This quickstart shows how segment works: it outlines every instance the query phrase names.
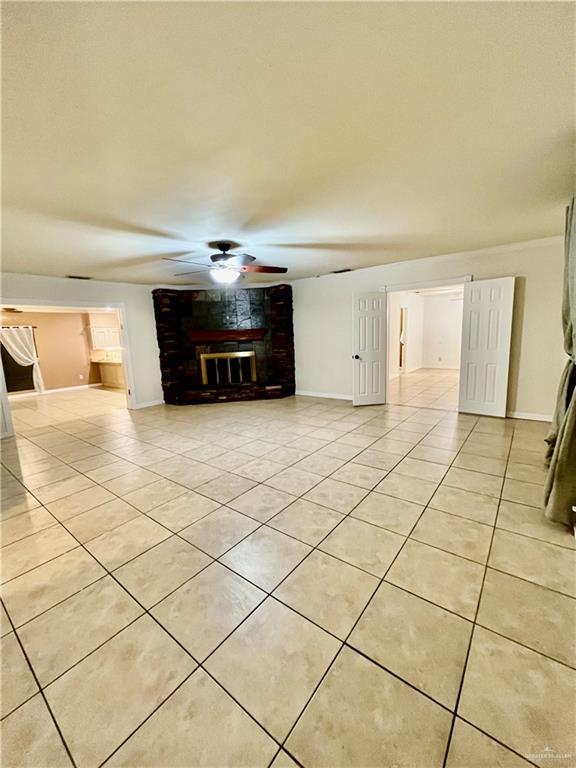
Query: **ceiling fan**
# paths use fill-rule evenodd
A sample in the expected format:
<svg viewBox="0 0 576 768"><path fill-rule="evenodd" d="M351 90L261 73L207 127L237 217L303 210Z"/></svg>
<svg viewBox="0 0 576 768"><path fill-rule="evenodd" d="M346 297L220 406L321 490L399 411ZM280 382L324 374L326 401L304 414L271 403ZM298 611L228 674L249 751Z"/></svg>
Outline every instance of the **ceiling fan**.
<svg viewBox="0 0 576 768"><path fill-rule="evenodd" d="M221 284L232 284L244 273L285 274L288 268L253 264L257 258L249 254L236 254L228 252L240 246L235 243L228 241L216 241L208 244L212 248L216 248L218 252L212 253L209 257L211 264L169 257L162 257L166 260L189 264L195 264L205 268L178 273L174 276L181 276L209 272L214 281Z"/></svg>

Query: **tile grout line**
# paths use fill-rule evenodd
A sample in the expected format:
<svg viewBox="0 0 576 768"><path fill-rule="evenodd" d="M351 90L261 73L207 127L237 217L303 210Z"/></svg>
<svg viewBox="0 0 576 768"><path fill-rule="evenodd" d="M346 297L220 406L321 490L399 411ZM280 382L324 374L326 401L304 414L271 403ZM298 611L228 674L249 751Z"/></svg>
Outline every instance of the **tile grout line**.
<svg viewBox="0 0 576 768"><path fill-rule="evenodd" d="M105 576L110 576L122 590L142 608L143 613L127 625L128 627L146 615L192 659L198 666L182 681L181 685L199 668L203 669L207 674L211 674L198 661L167 628L162 625L156 617L151 614L149 610L144 607L137 598L128 591L126 587L118 581L113 572L108 569L103 563L94 558L103 567L106 572ZM158 705L126 738L121 744L116 747L112 753L110 753L100 765L104 765L117 750L142 727L145 722L172 696L176 689L174 689ZM266 732L268 736L278 743L276 739L267 730L238 700L228 691L224 687L217 679L210 675L212 678L226 694L232 698L241 709L261 728ZM43 688L41 688L38 682L32 666L28 657L24 650L22 643L16 629L13 629L15 634L29 666L33 673L34 677L39 689L43 694L43 698L47 701ZM84 657L62 673L61 677L87 658L97 650L105 645L111 638L109 638L96 649L94 649ZM60 734L66 746L67 751L71 754L58 725L57 726ZM76 539L81 547L91 555L81 542ZM124 627L112 636L118 635L127 627ZM20 705L11 711L14 712L23 705ZM55 723L57 723L56 719L50 710ZM49 687L54 681L51 681L45 688ZM12 626L14 625L9 616ZM261 602L254 609L258 608ZM230 634L237 629L235 628ZM74 766L77 764L73 761Z"/></svg>
<svg viewBox="0 0 576 768"><path fill-rule="evenodd" d="M348 632L340 648L318 683L307 700L300 714L296 719L283 742L284 749L287 741L293 732L316 693L332 668L344 647L351 647L348 642L351 636L373 599L387 575L402 551L412 532L426 510L427 505L425 505L421 513L409 532L400 548L390 563L385 572L379 581L368 601ZM419 689L415 689L421 694L425 693ZM398 677L405 685L406 681ZM423 694L430 698L429 694ZM412 688L416 688L410 684Z"/></svg>
<svg viewBox="0 0 576 768"><path fill-rule="evenodd" d="M273 516L273 517L268 519L268 520L263 522L254 532L270 521L272 519L278 514L279 514L284 510L280 510L279 512L274 515ZM350 516L351 513L355 507L353 507L347 514L343 516L343 520L339 521L336 527L338 527L338 526L345 518L346 517ZM429 432L433 430L436 425L432 425L430 428ZM367 493L363 496L365 497L369 493L372 491L369 489L367 489ZM301 561L301 562L297 564L293 570L299 566L303 561ZM404 459L405 457L406 456L398 458L400 459L398 463ZM176 532L171 531L169 532L173 535L178 535L174 533ZM321 481L328 478L324 477L318 482L323 482ZM393 427L387 431L391 431L397 427ZM375 438L373 442L375 442L380 438ZM367 448L361 449L360 454L363 450L367 450ZM266 481L258 483L261 485L265 483L265 482ZM330 531L324 538L330 534L332 532ZM348 563L348 565L351 565L352 567L356 567L356 566L352 566L352 564ZM392 470L388 470L387 474L389 474L390 471L392 471ZM268 596L273 596L269 593L267 593ZM411 417L407 416L405 420ZM412 449L416 446L412 446L411 450L414 450ZM232 548L237 545L232 545L231 549ZM286 574L288 575L284 578L287 578L290 574ZM313 453L309 455L314 455L315 452L313 452ZM303 494L297 498L301 498ZM153 546L157 546L160 544L157 544ZM341 438L339 438L334 439L337 440ZM418 443L414 444L416 445L420 444ZM288 535L289 537L289 533L284 535ZM409 537L406 537L406 541L407 539ZM422 439L423 439L423 437L419 438ZM399 422L400 424L403 422ZM60 522L62 521L58 521L56 522ZM486 568L485 566L485 570L486 572ZM324 539L320 540L323 541ZM219 556L222 557L223 555ZM162 478L162 476L159 477ZM427 508L427 507L428 506L424 507ZM140 512L140 510L137 511ZM293 571L289 572L291 573ZM296 613L298 613L297 610ZM350 430L353 431L355 430ZM343 433L346 434L348 433ZM336 441L331 441L334 442ZM344 462L347 463L349 462ZM278 470L281 471L283 470ZM495 524L494 527L495 529ZM268 526L271 527L273 526ZM241 577L244 578L246 577ZM276 599L278 598L273 598ZM290 609L293 610L295 609ZM415 689L418 690L420 689ZM387 434L386 432L385 434ZM428 434L427 432L426 434ZM356 455L358 455L357 453ZM350 461L349 459L348 461ZM337 471L336 469L335 471ZM232 474L234 474L233 472ZM185 487L184 485L183 487ZM190 490L189 488L188 490ZM365 488L364 490L366 490ZM306 491L305 493L307 493ZM121 496L120 498L122 498ZM360 503L359 501L358 503ZM237 511L236 509L235 511ZM146 514L145 512L144 514ZM208 514L210 514L209 512ZM366 520L365 522L367 522ZM168 530L170 530L169 528ZM248 535L250 535L249 533ZM188 543L190 543L189 541ZM321 543L320 541L319 543ZM310 554L309 552L308 554ZM306 559L305 557L304 559ZM346 562L345 560L344 562ZM193 578L192 576L191 578ZM278 584L277 586L279 586ZM255 608L254 610L256 610ZM301 615L300 613L299 615ZM233 631L235 631L234 629ZM324 631L326 631L325 629ZM232 634L231 632L230 634Z"/></svg>
<svg viewBox="0 0 576 768"><path fill-rule="evenodd" d="M485 564L473 621L472 631L471 631L466 654L460 678L460 682L454 706L452 720L449 731L446 746L443 762L443 768L447 768L447 762L449 755L453 734L456 721L468 665L476 628L478 615L482 598L485 581L497 524L498 514L502 497L501 495L504 487L504 477L501 484L501 490L493 525L491 538ZM507 454L506 463L507 468L515 430L514 426Z"/></svg>
<svg viewBox="0 0 576 768"><path fill-rule="evenodd" d="M209 512L201 518L195 521L190 525L185 527L179 531L173 531L163 524L158 522L155 518L151 517L152 516L148 513L138 509L138 508L134 507L134 508L138 514L140 514L144 515L148 517L163 527L165 527L167 530L171 531L172 535L174 535L178 536L182 532L181 531L186 529L197 522L198 522L202 519L204 519L209 516L213 512ZM60 520L56 519L56 523L60 523L67 530L66 522L68 519L72 519L79 516L80 514L84 514L88 512L92 511L98 507L98 506L102 506L108 503L110 503L110 500L109 502L105 502L101 505L97 505L97 506L89 510L85 510L84 512L80 513L77 514L79 515L70 516L70 518L66 518L65 520ZM125 522L113 527L113 528L98 535L89 540L87 540L87 542L99 537L100 536L110 532L110 531L120 527L126 523L132 521L125 521ZM280 510L280 512L274 515L266 521L263 522L258 520L261 524L259 528L263 525L269 523L271 519L272 519L285 510ZM131 503L126 501L125 498L113 494L115 498L125 502L125 503L131 505L129 506L133 506ZM390 470L388 471L387 475L391 473L393 470L405 457L406 456L399 458L399 460L395 466ZM383 527L385 526L377 526L369 521L365 520L362 520L363 523L374 525L377 527L384 528L384 530L390 530ZM302 541L298 539L290 534L283 532L285 531L279 531L285 535L298 541ZM252 518L248 515L244 515L246 514L238 511L239 510L232 510L240 514L242 514L252 520L257 520L256 518ZM295 498L295 501L300 499L304 497L309 491L306 491L298 497ZM145 552L149 550L154 548L158 544L163 542L157 542L159 543L153 545L149 549L145 550L141 553L139 554L145 554ZM212 557L214 556L209 553L205 552L205 550L201 550L202 549L196 546L198 545L192 545L200 549L200 551L204 551L208 556ZM440 547L437 547L433 545L430 545L425 542L418 542L424 544L428 546L433 546L434 548L441 549ZM136 556L125 563L121 564L123 565L128 563L140 556L141 555L136 555ZM378 492L373 490L368 489L366 493L364 499L369 493L374 492ZM248 534L236 543L239 543L252 534ZM480 521L475 521L469 518L461 518L467 520L468 520L472 522L478 522ZM49 512L51 511L46 508L42 504L39 508L45 509ZM183 541L187 541L190 545L191 542L190 542L182 536L179 537L185 540ZM157 508L158 506L162 506L162 504L160 504L156 507L148 511L150 512ZM543 540L538 539L534 539L538 541L542 541L545 543L550 543ZM460 555L456 555L456 556L461 557L463 557L463 559L469 559L464 556ZM215 502L221 504L221 507L226 507L226 504L222 504L219 502ZM520 534L516 532L512 531L515 535L523 535L525 534ZM191 489L187 489L187 492L196 492ZM253 487L257 487L257 485L263 485L266 483L259 483ZM350 511L349 513L340 513L338 514L343 514L350 515ZM442 484L442 480L437 486L437 488ZM443 551L447 551L450 554L455 554L444 549ZM329 479L330 476L322 478L325 480L325 479ZM233 544L229 549L233 548L233 547L237 545ZM35 566L34 568L29 570L33 570L37 567L42 567L40 566ZM251 532L251 533L255 533L258 528ZM225 553L222 554L217 557L222 557ZM314 486L308 490L313 490ZM333 508L328 507L325 508L333 510L331 509ZM453 514L448 512L447 512L444 514ZM390 531L393 533L398 533L395 531ZM181 486L182 488L186 488L186 486ZM432 429L436 426L434 425L433 424ZM562 546L560 545L556 545L556 544L553 546ZM233 502L234 499L229 500ZM318 485L321 481L315 485ZM284 509L287 509L290 505ZM274 527L272 526L268 526L272 528ZM306 544L308 543L306 542L302 542ZM28 571L24 573L27 573L31 571ZM461 516L455 515L456 516L460 517ZM355 487L359 487L357 486L352 486ZM424 439L423 437L420 439ZM82 474L84 473L80 473L78 474ZM108 491L112 493L114 492ZM474 493L476 492L472 492L470 493ZM240 494L240 496L242 495L244 494ZM216 500L210 499L214 501ZM213 511L217 511L219 510L215 510ZM441 511L443 510L439 510L437 511ZM273 530L277 530L279 529L275 529ZM12 543L16 543L18 542L14 542ZM473 561L471 562L475 562L477 561ZM104 489L107 490L109 489ZM28 492L31 493L33 492ZM180 494L183 495L185 494ZM210 498L212 497L207 497ZM164 502L167 503L169 502ZM231 502L226 502L229 503ZM21 513L24 514L26 513ZM481 524L483 523L478 523ZM33 535L35 534L30 534ZM528 537L531 538L533 537ZM9 546L11 545L6 545ZM117 566L120 567L122 566ZM354 566L357 567L359 566ZM20 574L23 575L25 574ZM19 577L14 577L17 578ZM548 587L543 587L546 588Z"/></svg>
<svg viewBox="0 0 576 768"><path fill-rule="evenodd" d="M467 656L463 667L460 688L456 702L454 706L454 710L451 710L434 699L428 694L389 670L354 647L349 644L348 640L367 609L397 558L404 547L416 525L428 507L427 504L418 519L414 524L410 533L406 536L405 541L393 560L390 564L386 572L359 616L356 620L339 650L326 671L308 699L303 709L290 730L283 743L283 748L286 749L285 744L308 706L330 670L334 665L344 646L351 648L355 651L358 652L368 660L385 670L405 684L431 700L436 704L449 711L453 714L452 724L447 739L444 765L448 755L460 694L467 664L468 656L473 636L473 629L471 633ZM482 593L483 583L479 593L475 614L477 614L479 607ZM484 578L487 569L488 553L484 573ZM493 535L496 528L496 520L495 518L493 529ZM475 422L478 423L479 419Z"/></svg>
<svg viewBox="0 0 576 768"><path fill-rule="evenodd" d="M37 691L30 697L1 718L1 722L18 710L38 694L41 696L66 752L71 764L76 768L77 764L65 739L60 727L47 699L43 689L40 685L39 681L21 640L9 615L3 600L0 601L6 613L21 652L29 669L37 687Z"/></svg>
<svg viewBox="0 0 576 768"><path fill-rule="evenodd" d="M84 476L96 485L97 485L104 488L110 493L112 493L115 497L116 498L125 501L125 499L124 499L108 489L101 485L101 483L99 483L88 476L83 472L77 470L78 474ZM328 478L322 477L315 485L308 489L302 494L301 494L294 499L297 500L301 498L307 493L318 485L324 480ZM46 509L52 516L53 517L55 517L51 511L45 506L44 507L44 503L39 500L32 491L27 491L29 494L35 497L38 502L40 506L40 508ZM58 518L55 518L56 522L61 524L69 533L68 529L65 524L65 520L58 520ZM222 506L226 506L226 504L230 502L225 502L227 503L225 504L223 504L220 502L211 498L212 497L206 497L213 501L215 501ZM170 529L168 529L168 527L160 523L152 518L151 519L155 522L168 530L172 530ZM193 491L191 492L197 492L193 489L191 489L186 486L180 486L186 488L187 488L187 492ZM140 511L142 510L137 510L140 514L144 514L148 517L151 517L146 513L144 513ZM212 513L210 512L199 519L203 519ZM253 487L257 487L257 485L265 485L265 482L261 483L258 483ZM171 531L172 534L175 535L179 535L180 532L175 532ZM33 570L37 567L41 567L40 566L36 566L33 568L29 571L24 572L27 573ZM68 518L65 519L72 519L73 517L77 517L77 515L75 515ZM228 501L232 501L236 498L239 498L237 497L234 497ZM159 478L163 479L167 479L160 475ZM185 528L180 530L184 530L186 528L191 527L189 526L185 526ZM191 525L194 525L195 522L199 522L198 521L194 521ZM86 512L91 511L93 511L91 509L90 510L86 510ZM124 523L118 526L116 527L121 527ZM247 536L242 538L247 538L248 535L251 535L249 534L247 534ZM136 465L134 465L138 468L136 469L141 468ZM140 555L136 555L135 558L131 558L134 559ZM375 438L375 441L379 439L380 438ZM252 533L256 531L258 529L255 529ZM100 535L104 535L106 532L102 533L104 534L100 534ZM144 554L146 550L140 554ZM125 502L131 505L130 502ZM84 512L80 513L77 514L84 514ZM250 517L251 516L245 515L246 517ZM223 554L219 556L219 557L223 556L224 552ZM104 504L108 503L109 502L104 502ZM237 544L238 543L244 539L241 539ZM400 462L403 459L399 459ZM283 470L279 470L280 473ZM25 514L25 512L23 513L19 513L21 514ZM17 515L13 517L17 517L19 515ZM83 492L84 491L80 491L79 493ZM244 494L239 494L239 496L242 495ZM178 454L174 454L177 456L178 456ZM23 574L25 573L21 574L19 575L25 575ZM54 500L57 501L58 501L58 499ZM102 506L100 505L95 505L98 506ZM93 507L95 508L91 508L94 509L97 507ZM52 503L54 502L50 502L48 503ZM240 513L238 514L242 514L244 513ZM253 519L255 518L251 518L249 519ZM290 534L286 534L284 535L288 535ZM93 538L97 538L99 537L95 537ZM189 544L192 542L188 542ZM19 577L15 577L13 578L17 578ZM133 508L137 509L136 507ZM237 513L237 510L233 510L236 511ZM264 523L260 524L263 525ZM187 541L186 539L183 540ZM151 546L150 550L152 548ZM124 562L123 566L125 564ZM68 433L63 433L66 434ZM134 470L129 470L132 471ZM152 470L147 470L150 471ZM267 486L270 487L272 486ZM84 489L87 490L89 489ZM202 495L204 494L199 494ZM61 497L64 498L66 497ZM160 506L162 505L157 505ZM213 510L216 511L218 510ZM129 522L131 521L126 521ZM183 538L185 537L180 537ZM17 542L12 542L15 543ZM9 546L11 545L6 545ZM234 546L236 545L231 545ZM205 553L208 554L210 553ZM54 559L56 558L51 558ZM126 561L129 562L131 561ZM9 582L4 582L7 583Z"/></svg>
<svg viewBox="0 0 576 768"><path fill-rule="evenodd" d="M202 665L203 664L198 663L195 658L190 653L162 624L151 614L149 612L136 598L136 602L140 605L144 612L146 614L155 621L156 624L167 634L195 661L198 665L198 667L203 668L206 673L210 675L219 686L224 690L226 694L230 696L254 721L255 722L272 738L278 743L276 739L271 735L273 734L268 733L267 729L252 716L250 712L244 708L242 704L233 697L232 694L225 689L218 680L211 675L208 670L205 669ZM108 575L112 576L112 577L121 588L133 599L135 599L133 595L119 582L113 574L104 564L99 562L97 558L95 558L98 563L104 568ZM145 721L155 713L153 712L128 736L126 740L127 740L142 726ZM74 538L75 538L78 543L84 550L88 552L89 556L90 555L92 554L84 547L83 543L78 540L73 534L69 534ZM239 625L238 626L234 628L224 640L220 643L218 647L234 632L235 632ZM259 603L253 610L249 615L255 611L262 603L267 598L263 598L265 599ZM156 709L157 709L175 692L171 692L171 694L165 699L161 703ZM101 647L107 643L111 638L107 638L109 639L105 641L98 647ZM84 659L86 658L97 649L93 649L90 653L85 656ZM116 750L114 750L114 752L106 758L104 762L106 762ZM82 659L78 661L72 666L75 666L80 663L83 659ZM136 619L132 623L133 623L139 619L144 614L142 614ZM264 523L262 523L254 532L264 525ZM68 669L63 673L61 674L66 674L72 667ZM123 629L119 630L118 634L126 628L125 626ZM291 570L295 570L295 568L301 563L299 563ZM247 617L240 623L244 623L244 622L248 617L247 615ZM21 646L21 642L19 637L18 636L18 640ZM31 666L27 656L26 657L29 665ZM214 651L211 652L207 658L216 650L215 648ZM235 573L232 569L228 569L233 573ZM270 598L271 594L269 593L266 593ZM209 563L206 567L207 567L213 563ZM232 548L237 545L232 545L231 549ZM339 525L342 521L339 521L338 525ZM189 674L193 674L194 670ZM345 518L343 515L343 521ZM206 659L205 659L203 663L205 663ZM116 748L119 749L121 745L120 746ZM162 543L161 541L157 544ZM14 630L16 634L16 630ZM152 549L153 547L149 548ZM94 555L91 556L94 557ZM259 589L261 589L260 586ZM150 550L145 550L148 551ZM246 577L241 577L244 578ZM50 681L53 682L55 681Z"/></svg>
<svg viewBox="0 0 576 768"><path fill-rule="evenodd" d="M196 660L184 646L167 630L155 617L150 614L148 610L144 608L144 607L136 598L136 602L140 605L144 612L150 616L160 628L170 636L186 653L192 657L195 662L196 662ZM108 575L112 576L112 577L121 588L133 599L135 599L133 595L119 582L113 574L113 572L109 571L109 570L104 564L99 562L97 558L95 558L98 563L104 568ZM236 700L219 682L215 679L217 678L213 678L223 689L227 694L233 698L236 702L254 721L268 733L268 732L250 713L237 701ZM238 626L234 628L230 634L225 638L224 639L217 647L221 647L220 646L229 636L234 633L240 624L241 624L249 617L247 616ZM90 555L92 554L84 547L83 543L78 540L74 535L69 532L72 537L75 538L78 543L84 550L88 552L89 556ZM300 562L296 564L289 574L287 574L285 578L286 578L300 565L302 561L300 561ZM343 521L350 513L347 513L349 514L342 517L344 518L340 521L338 523L336 527L338 527ZM258 604L249 615L255 611L264 601L260 601L262 602ZM199 667L203 668L206 673L209 674L211 674L201 665L203 664L198 664ZM112 638L108 638L109 639L105 641L98 647L101 647ZM90 653L85 656L84 659L86 658L97 649L93 649ZM254 532L263 526L266 523L262 523ZM26 658L30 667L32 668L32 667L29 660L28 659L27 655ZM22 644L18 635L18 641L22 648ZM211 652L207 658L213 654L217 648ZM68 669L63 673L61 674L64 674L74 667L71 667ZM137 730L140 728L143 723L142 723L135 729ZM76 664L80 663L81 659L80 661L78 661L72 666L76 666ZM266 592L267 596L271 597L271 593L267 593ZM326 536L330 535L331 531L324 537L325 539L326 537ZM108 760L111 755L110 755L105 759ZM129 739L134 732L135 734L135 731L128 737ZM275 590L278 585L279 587L279 584L274 587ZM122 630L118 630L120 631L119 632L115 634L119 634ZM310 554L312 553L310 551L307 556L304 559ZM212 564L210 562L206 567L209 567L207 566ZM231 568L230 570L234 573L235 573ZM16 635L17 635L16 630L14 630ZM208 659L205 659L203 663L206 663L204 662ZM162 703L167 700L166 698ZM141 618L142 615L138 617L139 618ZM161 543L163 542L158 542L158 544ZM293 610L294 609L288 608L291 610ZM273 737L276 742L276 740L273 736L272 739ZM243 578L246 578L244 577L240 576ZM153 547L149 548L152 549ZM223 555L219 556L222 557ZM261 589L260 587L257 588ZM137 619L133 620L136 621ZM126 627L122 628L125 629ZM213 677L212 675L209 676ZM252 535L250 534L249 534L247 535ZM145 551L150 551L148 550L147 550ZM94 555L91 556L94 557ZM285 579L281 580L284 581L284 580ZM307 618L305 617L304 617L302 618ZM161 705L162 704L158 705L161 706ZM18 709L18 708L19 707L15 708ZM270 736L272 735L270 734L269 734ZM358 504L360 503L359 501ZM50 512L49 509L48 511ZM235 545L234 545L233 546L237 546ZM264 600L266 599L265 597ZM36 677L35 674L34 676ZM149 717L151 716L150 714ZM34 495L33 493L32 495ZM365 495L367 495L366 493ZM351 509L350 511L352 511ZM50 514L52 514L51 512ZM189 541L188 543L190 543ZM234 547L230 547L232 548ZM144 554L143 552L142 554ZM120 565L119 567L121 567ZM203 568L202 570L204 570ZM196 573L195 575L197 575ZM251 581L250 583L252 583ZM280 583L282 583L281 581ZM255 586L257 586L256 584ZM132 623L134 623L133 621ZM325 629L324 631L326 631ZM194 669L193 671L195 671ZM193 674L192 672L191 674ZM53 680L52 682L54 682ZM43 690L42 688L41 690ZM172 695L171 693L170 695ZM169 698L168 696L167 698ZM148 719L147 717L146 719ZM144 720L143 722L145 722ZM112 754L114 754L113 752ZM68 747L67 748L68 750Z"/></svg>

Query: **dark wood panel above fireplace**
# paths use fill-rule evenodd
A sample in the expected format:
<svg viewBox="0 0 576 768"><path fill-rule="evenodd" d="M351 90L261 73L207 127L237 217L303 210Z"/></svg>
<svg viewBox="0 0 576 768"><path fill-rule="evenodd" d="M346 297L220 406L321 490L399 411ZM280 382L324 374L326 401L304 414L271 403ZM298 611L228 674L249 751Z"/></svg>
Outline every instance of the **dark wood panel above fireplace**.
<svg viewBox="0 0 576 768"><path fill-rule="evenodd" d="M194 290L156 289L153 293L164 395L166 403L177 404L283 397L294 394L295 384L291 285L279 285L265 288ZM234 384L221 377L203 383L201 361L209 356L235 357L235 353L254 353L256 376L243 377Z"/></svg>

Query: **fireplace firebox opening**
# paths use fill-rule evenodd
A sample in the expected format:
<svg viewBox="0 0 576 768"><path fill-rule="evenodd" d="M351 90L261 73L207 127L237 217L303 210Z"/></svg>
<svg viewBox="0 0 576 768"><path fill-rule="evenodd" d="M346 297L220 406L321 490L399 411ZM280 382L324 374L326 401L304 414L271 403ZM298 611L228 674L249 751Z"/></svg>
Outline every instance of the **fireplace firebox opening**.
<svg viewBox="0 0 576 768"><path fill-rule="evenodd" d="M239 385L256 382L257 378L255 351L243 351L241 352L217 353L200 353L200 359L202 384L206 386L220 386Z"/></svg>

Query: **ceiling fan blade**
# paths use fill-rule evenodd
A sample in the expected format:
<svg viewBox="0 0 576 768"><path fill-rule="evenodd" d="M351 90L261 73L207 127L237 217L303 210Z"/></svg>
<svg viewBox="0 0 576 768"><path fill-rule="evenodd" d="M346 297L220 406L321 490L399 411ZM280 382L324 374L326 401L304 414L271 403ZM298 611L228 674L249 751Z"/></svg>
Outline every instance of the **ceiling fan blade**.
<svg viewBox="0 0 576 768"><path fill-rule="evenodd" d="M174 277L175 276L181 276L193 274L197 274L212 271L212 268L208 267L205 267L204 269L189 271L184 272L180 273L175 273ZM206 265L201 265L204 266Z"/></svg>
<svg viewBox="0 0 576 768"><path fill-rule="evenodd" d="M228 258L227 263L235 267L245 266L250 264L256 260L256 257L249 254L241 254L235 255L231 254L229 260Z"/></svg>
<svg viewBox="0 0 576 768"><path fill-rule="evenodd" d="M249 264L249 265L242 266L238 267L239 272L258 273L273 273L282 274L286 273L288 269L284 267L269 266Z"/></svg>
<svg viewBox="0 0 576 768"><path fill-rule="evenodd" d="M156 258L160 258L164 260L173 261L185 261L184 257L192 255L195 251L175 251L155 254Z"/></svg>
<svg viewBox="0 0 576 768"><path fill-rule="evenodd" d="M199 270L203 271L211 268L211 266L207 264L202 262L188 261L181 261L179 262L183 265L196 265L204 268L204 270ZM177 261L179 260L175 260L173 261Z"/></svg>
<svg viewBox="0 0 576 768"><path fill-rule="evenodd" d="M313 250L331 251L347 253L358 252L384 252L396 248L395 244L390 242L380 242L364 240L346 242L316 242L312 241L308 242L281 243L267 244L267 247L282 248L288 248L315 251Z"/></svg>
<svg viewBox="0 0 576 768"><path fill-rule="evenodd" d="M179 263L183 265L197 265L205 268L209 268L209 265L204 262L198 262L190 260L178 259L167 257L163 257L163 260L171 261L172 262Z"/></svg>

